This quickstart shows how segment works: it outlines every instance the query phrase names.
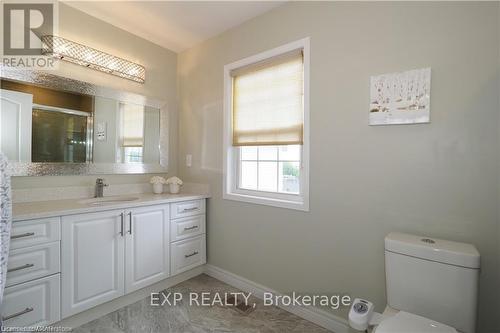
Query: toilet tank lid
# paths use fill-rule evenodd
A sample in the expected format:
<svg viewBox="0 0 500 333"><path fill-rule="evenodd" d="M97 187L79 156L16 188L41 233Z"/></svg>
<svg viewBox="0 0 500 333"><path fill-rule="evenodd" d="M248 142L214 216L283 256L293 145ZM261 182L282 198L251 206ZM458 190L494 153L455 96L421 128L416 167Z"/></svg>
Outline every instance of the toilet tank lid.
<svg viewBox="0 0 500 333"><path fill-rule="evenodd" d="M470 244L451 241L402 233L396 232L390 232L385 238L385 250L401 254L434 261L442 263L476 269L480 267L480 255L478 251L474 246Z"/></svg>

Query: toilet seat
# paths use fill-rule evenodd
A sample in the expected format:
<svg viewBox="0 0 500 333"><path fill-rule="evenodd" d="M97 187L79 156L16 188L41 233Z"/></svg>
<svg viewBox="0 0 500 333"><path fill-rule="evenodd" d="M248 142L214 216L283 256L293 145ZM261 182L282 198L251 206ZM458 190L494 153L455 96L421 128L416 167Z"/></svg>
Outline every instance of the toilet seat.
<svg viewBox="0 0 500 333"><path fill-rule="evenodd" d="M447 325L434 321L430 319L403 311L400 311L395 314L385 319L375 328L374 333L458 333L455 329Z"/></svg>

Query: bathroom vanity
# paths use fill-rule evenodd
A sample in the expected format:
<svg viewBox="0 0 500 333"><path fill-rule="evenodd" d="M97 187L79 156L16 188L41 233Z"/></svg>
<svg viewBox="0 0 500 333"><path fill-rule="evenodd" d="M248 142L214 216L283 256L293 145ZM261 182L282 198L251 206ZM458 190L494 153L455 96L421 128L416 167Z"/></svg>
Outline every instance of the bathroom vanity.
<svg viewBox="0 0 500 333"><path fill-rule="evenodd" d="M13 205L13 225L6 286L2 314L5 326L42 326L54 323L66 318L85 317L86 310L109 309L115 303L131 301L147 290L168 286L198 274L206 260L205 237L205 195L191 194L169 195L138 194L90 199L68 199L92 196L87 187L76 186L71 190L54 187L39 191L23 190L24 196ZM0 150L9 158L9 174L13 176L60 176L131 174L164 174L168 173L169 133L167 101L37 71L19 70L3 67L0 76L0 107L2 111ZM145 191L141 184L131 184L131 189L121 184L105 192L120 193L140 193ZM104 184L102 180L97 195L101 194ZM45 197L50 201L33 201Z"/></svg>
<svg viewBox="0 0 500 333"><path fill-rule="evenodd" d="M82 200L59 200L14 204L14 218L3 311L4 325L9 326L45 326L86 310L202 265L206 262L205 213L205 201L208 196L187 194L169 195L136 194L128 197L110 197Z"/></svg>

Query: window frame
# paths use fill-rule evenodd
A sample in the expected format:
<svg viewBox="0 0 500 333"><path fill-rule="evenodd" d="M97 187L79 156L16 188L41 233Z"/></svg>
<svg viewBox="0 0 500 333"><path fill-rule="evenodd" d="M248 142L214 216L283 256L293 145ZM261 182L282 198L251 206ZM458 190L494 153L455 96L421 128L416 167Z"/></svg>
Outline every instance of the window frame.
<svg viewBox="0 0 500 333"><path fill-rule="evenodd" d="M309 94L310 72L310 38L307 37L249 57L243 59L224 66L224 99L223 108L224 116L223 149L223 199L232 200L298 210L305 211L309 211ZM239 188L239 161L240 147L236 147L232 146L232 104L233 88L231 72L236 69L256 63L298 49L303 49L304 83L304 126L303 131L304 135L301 153L300 176L300 190L299 194L291 194L244 189Z"/></svg>

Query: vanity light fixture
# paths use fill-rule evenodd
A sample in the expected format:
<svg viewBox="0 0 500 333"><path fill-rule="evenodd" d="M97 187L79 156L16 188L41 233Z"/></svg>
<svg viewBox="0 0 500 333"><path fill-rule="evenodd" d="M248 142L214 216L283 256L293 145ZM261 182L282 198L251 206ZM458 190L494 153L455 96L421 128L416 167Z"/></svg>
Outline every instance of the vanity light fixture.
<svg viewBox="0 0 500 333"><path fill-rule="evenodd" d="M47 55L83 66L131 80L141 83L145 83L145 67L141 65L129 61L78 43L69 40L61 37L50 35L46 35L41 37L42 43L42 54Z"/></svg>

